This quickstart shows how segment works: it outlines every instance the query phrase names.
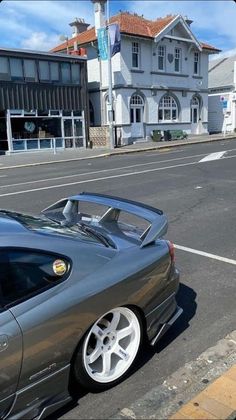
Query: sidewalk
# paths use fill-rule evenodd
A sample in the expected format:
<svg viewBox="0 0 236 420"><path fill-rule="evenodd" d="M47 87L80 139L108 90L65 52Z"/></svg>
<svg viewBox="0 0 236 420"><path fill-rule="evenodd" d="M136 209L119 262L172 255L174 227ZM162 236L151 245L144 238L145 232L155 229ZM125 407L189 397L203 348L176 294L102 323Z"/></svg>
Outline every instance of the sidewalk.
<svg viewBox="0 0 236 420"><path fill-rule="evenodd" d="M187 363L170 376L160 385L150 390L141 398L136 401L129 407L125 407L118 413L112 417L112 420L137 419L168 419L172 420L191 419L197 420L202 419L206 420L210 419L235 420L236 416L236 330L229 334L223 339L219 340L214 347L208 349L200 355L197 359Z"/></svg>
<svg viewBox="0 0 236 420"><path fill-rule="evenodd" d="M184 146L201 143L206 143L216 141L223 141L232 139L236 139L236 134L231 135L227 134L225 138L221 133L216 135L189 136L188 139L182 140L164 142L142 141L138 141L132 145L124 146L110 150L105 148L93 149L69 149L61 151L57 151L55 155L53 151L50 151L17 153L10 155L0 155L0 169L8 169L18 167L31 166L56 163L61 162L77 161L87 159L92 159L100 157L105 157L130 153L135 153L144 151L161 150L168 148Z"/></svg>

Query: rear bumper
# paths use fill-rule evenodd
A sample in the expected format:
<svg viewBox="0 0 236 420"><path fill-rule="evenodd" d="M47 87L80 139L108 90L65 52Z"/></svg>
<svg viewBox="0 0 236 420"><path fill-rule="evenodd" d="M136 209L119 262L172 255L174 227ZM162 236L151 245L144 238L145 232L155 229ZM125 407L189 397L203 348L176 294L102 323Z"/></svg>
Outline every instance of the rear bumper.
<svg viewBox="0 0 236 420"><path fill-rule="evenodd" d="M169 320L169 321L162 325L162 326L156 335L151 341L151 345L154 346L165 333L174 323L179 317L182 314L183 310L181 307L177 306L176 310L173 315Z"/></svg>
<svg viewBox="0 0 236 420"><path fill-rule="evenodd" d="M163 301L153 309L150 313L146 315L147 331L148 340L154 345L170 327L182 313L182 309L177 306L176 297L177 292L179 287L179 272L175 267L171 274L166 290L169 292Z"/></svg>

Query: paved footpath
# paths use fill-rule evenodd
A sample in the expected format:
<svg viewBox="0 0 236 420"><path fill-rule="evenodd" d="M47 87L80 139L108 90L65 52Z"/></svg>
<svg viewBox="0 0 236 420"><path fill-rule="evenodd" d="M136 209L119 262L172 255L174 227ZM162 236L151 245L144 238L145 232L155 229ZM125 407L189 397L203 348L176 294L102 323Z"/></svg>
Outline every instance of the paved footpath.
<svg viewBox="0 0 236 420"><path fill-rule="evenodd" d="M229 419L234 420L236 417L236 330L217 343L214 347L210 348L203 353L194 361L187 363L164 381L161 385L154 388L141 398L128 407L123 408L118 414L112 417L112 419L173 419L171 420L193 419L197 420L202 419Z"/></svg>
<svg viewBox="0 0 236 420"><path fill-rule="evenodd" d="M225 138L221 133L216 135L210 135L190 136L186 139L182 140L164 142L142 141L138 141L134 144L117 148L113 150L99 148L97 149L73 149L59 150L55 153L52 151L28 152L20 153L16 153L9 155L0 155L0 169L9 169L30 166L61 163L62 162L78 161L86 159L93 159L101 157L107 157L115 155L118 155L156 150L158 151L169 149L173 147L178 147L201 143L207 143L217 141L229 141L236 138L236 135L227 134Z"/></svg>

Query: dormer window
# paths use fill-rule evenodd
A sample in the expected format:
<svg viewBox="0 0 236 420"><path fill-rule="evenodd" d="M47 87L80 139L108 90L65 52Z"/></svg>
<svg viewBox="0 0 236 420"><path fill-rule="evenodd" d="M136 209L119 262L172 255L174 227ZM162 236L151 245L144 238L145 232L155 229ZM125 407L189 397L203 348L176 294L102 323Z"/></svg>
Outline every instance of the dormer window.
<svg viewBox="0 0 236 420"><path fill-rule="evenodd" d="M158 70L163 71L164 71L165 67L165 47L163 46L159 46L158 49Z"/></svg>
<svg viewBox="0 0 236 420"><path fill-rule="evenodd" d="M198 52L194 52L194 75L198 75L199 73L199 54Z"/></svg>
<svg viewBox="0 0 236 420"><path fill-rule="evenodd" d="M137 42L132 42L132 68L135 69L139 69L140 65L140 44Z"/></svg>
<svg viewBox="0 0 236 420"><path fill-rule="evenodd" d="M179 48L175 48L175 53L174 68L175 72L178 72L178 74L181 70L181 49Z"/></svg>

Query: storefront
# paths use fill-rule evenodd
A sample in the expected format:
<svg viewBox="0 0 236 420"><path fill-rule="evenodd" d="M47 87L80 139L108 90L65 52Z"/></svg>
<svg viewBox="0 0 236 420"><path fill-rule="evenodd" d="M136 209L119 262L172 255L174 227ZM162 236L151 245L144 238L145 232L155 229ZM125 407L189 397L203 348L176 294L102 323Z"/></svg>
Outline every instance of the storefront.
<svg viewBox="0 0 236 420"><path fill-rule="evenodd" d="M86 60L79 57L53 54L27 52L19 50L0 50L0 150L10 153L54 149L77 148L85 148L88 143L88 104ZM31 80L29 80L29 61L31 65Z"/></svg>
<svg viewBox="0 0 236 420"><path fill-rule="evenodd" d="M1 118L2 122L0 125L0 141L4 141L4 136L8 139L5 143L6 149L10 152L17 152L50 149L58 148L58 149L86 147L85 132L85 125L83 113L79 111L67 111L57 110L41 111L7 110L5 118Z"/></svg>

